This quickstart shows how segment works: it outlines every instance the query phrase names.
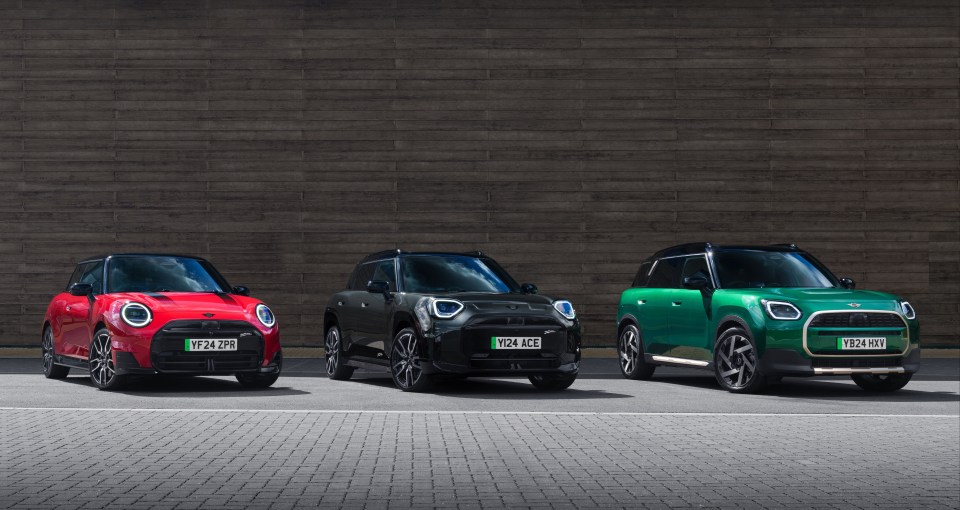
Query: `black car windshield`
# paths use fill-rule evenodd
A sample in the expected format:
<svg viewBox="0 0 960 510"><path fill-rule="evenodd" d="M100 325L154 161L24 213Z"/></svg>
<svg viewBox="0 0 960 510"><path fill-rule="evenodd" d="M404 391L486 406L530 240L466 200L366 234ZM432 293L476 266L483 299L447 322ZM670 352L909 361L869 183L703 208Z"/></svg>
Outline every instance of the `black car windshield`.
<svg viewBox="0 0 960 510"><path fill-rule="evenodd" d="M815 259L802 253L752 250L719 250L713 253L713 257L720 283L722 288L753 288L774 287L813 288L836 287L838 283L833 275Z"/></svg>
<svg viewBox="0 0 960 510"><path fill-rule="evenodd" d="M486 293L506 293L518 291L518 286L508 274L493 261L468 256L450 255L414 255L402 258L401 273L404 291L412 293L481 292Z"/></svg>
<svg viewBox="0 0 960 510"><path fill-rule="evenodd" d="M168 256L125 256L110 258L108 274L108 293L127 292L226 292L226 284L218 274L214 274L212 268L208 268L206 263L192 258Z"/></svg>

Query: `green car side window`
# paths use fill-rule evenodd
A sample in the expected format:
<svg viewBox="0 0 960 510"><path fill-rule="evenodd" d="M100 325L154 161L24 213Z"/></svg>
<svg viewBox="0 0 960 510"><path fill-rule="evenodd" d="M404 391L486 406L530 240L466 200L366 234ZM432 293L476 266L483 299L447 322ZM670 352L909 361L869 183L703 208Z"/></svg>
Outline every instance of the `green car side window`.
<svg viewBox="0 0 960 510"><path fill-rule="evenodd" d="M684 260L683 256L675 258L662 259L658 261L647 283L647 287L658 288L680 288L680 275L681 265Z"/></svg>

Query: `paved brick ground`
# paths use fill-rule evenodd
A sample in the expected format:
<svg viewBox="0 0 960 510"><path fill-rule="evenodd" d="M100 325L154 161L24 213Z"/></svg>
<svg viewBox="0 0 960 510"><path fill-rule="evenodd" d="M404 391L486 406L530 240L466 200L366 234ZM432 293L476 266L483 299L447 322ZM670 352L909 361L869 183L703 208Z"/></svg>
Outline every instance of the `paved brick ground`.
<svg viewBox="0 0 960 510"><path fill-rule="evenodd" d="M146 410L22 410L0 409L0 507L25 508L290 508L294 507L619 508L716 507L762 508L957 508L960 504L960 419L955 416L919 417L556 414L401 412L397 413Z"/></svg>

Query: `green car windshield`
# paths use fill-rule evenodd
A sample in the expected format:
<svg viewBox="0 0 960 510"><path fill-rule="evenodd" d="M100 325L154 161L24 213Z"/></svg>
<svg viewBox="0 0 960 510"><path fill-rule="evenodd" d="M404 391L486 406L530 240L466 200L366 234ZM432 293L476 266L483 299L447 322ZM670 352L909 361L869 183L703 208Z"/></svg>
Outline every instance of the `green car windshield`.
<svg viewBox="0 0 960 510"><path fill-rule="evenodd" d="M713 258L721 288L822 288L839 286L836 278L815 259L802 253L752 250L719 250L713 253Z"/></svg>

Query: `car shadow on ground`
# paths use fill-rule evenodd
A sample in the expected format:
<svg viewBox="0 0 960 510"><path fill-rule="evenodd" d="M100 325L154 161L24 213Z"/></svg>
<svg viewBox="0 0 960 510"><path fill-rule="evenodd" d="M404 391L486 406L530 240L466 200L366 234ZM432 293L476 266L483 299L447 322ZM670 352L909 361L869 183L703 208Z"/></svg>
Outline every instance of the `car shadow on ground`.
<svg viewBox="0 0 960 510"><path fill-rule="evenodd" d="M558 391L540 391L525 379L498 379L476 378L460 379L439 377L425 393L458 398L518 400L610 399L623 398L633 398L633 395L616 393L600 390L578 390L576 381L569 389ZM366 375L353 377L350 382L392 389L398 391L391 378L377 375Z"/></svg>
<svg viewBox="0 0 960 510"><path fill-rule="evenodd" d="M909 384L904 388L893 393L875 392L868 392L851 383L819 379L785 378L781 382L770 384L759 396L831 401L930 402L960 402L960 394L943 391L923 391L911 389ZM712 376L690 375L672 375L659 377L655 375L652 379L638 383L670 384L695 387L722 392L726 392Z"/></svg>
<svg viewBox="0 0 960 510"><path fill-rule="evenodd" d="M250 389L242 387L239 383L234 380L197 376L138 376L126 381L122 389L113 392L146 397L168 397L173 396L190 398L221 397L293 396L310 394L310 392L294 389L282 386L282 378L272 387L261 389ZM63 382L90 387L94 392L96 389L88 377L67 377Z"/></svg>

